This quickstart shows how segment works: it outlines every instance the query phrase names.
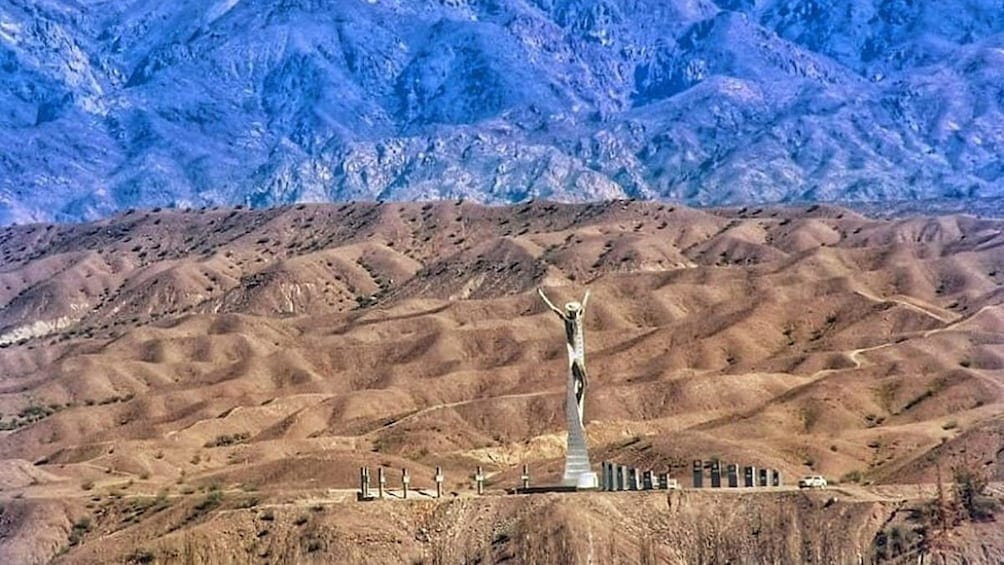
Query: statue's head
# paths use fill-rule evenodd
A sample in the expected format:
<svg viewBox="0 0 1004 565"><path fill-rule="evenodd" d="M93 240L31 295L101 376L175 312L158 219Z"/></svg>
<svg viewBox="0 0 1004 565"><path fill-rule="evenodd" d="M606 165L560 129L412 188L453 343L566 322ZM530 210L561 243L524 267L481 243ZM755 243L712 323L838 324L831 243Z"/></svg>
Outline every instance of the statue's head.
<svg viewBox="0 0 1004 565"><path fill-rule="evenodd" d="M574 315L580 313L582 309L581 303L577 301L573 301L565 304L566 313L570 315Z"/></svg>

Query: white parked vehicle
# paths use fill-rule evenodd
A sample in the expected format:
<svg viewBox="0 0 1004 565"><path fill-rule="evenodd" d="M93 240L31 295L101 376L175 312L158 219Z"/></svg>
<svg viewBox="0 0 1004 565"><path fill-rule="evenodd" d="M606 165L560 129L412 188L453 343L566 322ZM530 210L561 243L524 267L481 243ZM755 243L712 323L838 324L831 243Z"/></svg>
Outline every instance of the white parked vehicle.
<svg viewBox="0 0 1004 565"><path fill-rule="evenodd" d="M827 486L827 482L825 478L819 475L808 475L810 476L805 476L799 479L798 484L799 488L824 488Z"/></svg>

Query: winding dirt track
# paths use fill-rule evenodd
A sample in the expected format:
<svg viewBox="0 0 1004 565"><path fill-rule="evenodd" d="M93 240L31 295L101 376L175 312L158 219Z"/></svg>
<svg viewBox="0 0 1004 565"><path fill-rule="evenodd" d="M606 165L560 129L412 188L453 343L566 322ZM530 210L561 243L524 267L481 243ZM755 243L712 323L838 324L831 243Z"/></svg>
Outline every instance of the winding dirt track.
<svg viewBox="0 0 1004 565"><path fill-rule="evenodd" d="M862 368L865 362L860 355L898 345L896 342L888 342L877 345L849 350L843 352L854 364L854 368L832 368L819 370L807 377L806 381L772 398L753 408L739 414L716 418L690 426L694 430L707 430L712 429L720 425L750 418L777 403L791 400L829 376L838 373ZM998 305L985 305L970 315L957 318L942 327L925 331L920 335L925 339L937 334L954 330L963 324L972 320L984 312L1002 306ZM890 300L941 320L946 321L933 313L910 303L895 299ZM1004 384L996 379L988 377L977 371L979 375L996 388L1004 390ZM863 296L878 302L884 300L858 292Z"/></svg>

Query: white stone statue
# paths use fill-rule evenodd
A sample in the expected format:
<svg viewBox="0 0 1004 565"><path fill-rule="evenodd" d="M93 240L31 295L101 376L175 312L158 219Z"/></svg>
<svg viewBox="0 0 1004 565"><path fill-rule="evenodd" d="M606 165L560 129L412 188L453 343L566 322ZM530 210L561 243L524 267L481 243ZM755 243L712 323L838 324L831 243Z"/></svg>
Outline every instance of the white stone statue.
<svg viewBox="0 0 1004 565"><path fill-rule="evenodd" d="M563 484L583 488L594 488L598 487L596 474L591 470L585 437L583 408L585 391L587 386L587 376L585 365L583 322L584 313L589 297L588 289L581 303L574 301L565 304L564 310L557 307L548 299L542 289L538 288L538 292L548 307L564 321L569 364L566 399L566 422L568 430L567 447Z"/></svg>

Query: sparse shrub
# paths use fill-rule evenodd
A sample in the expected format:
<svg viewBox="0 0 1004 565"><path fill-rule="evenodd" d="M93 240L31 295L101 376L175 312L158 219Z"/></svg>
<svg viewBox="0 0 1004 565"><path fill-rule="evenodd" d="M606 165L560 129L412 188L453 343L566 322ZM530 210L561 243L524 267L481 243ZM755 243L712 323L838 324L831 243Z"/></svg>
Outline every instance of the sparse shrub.
<svg viewBox="0 0 1004 565"><path fill-rule="evenodd" d="M78 545L86 533L90 531L92 523L90 517L83 517L73 524L69 537L69 543L72 547Z"/></svg>
<svg viewBox="0 0 1004 565"><path fill-rule="evenodd" d="M53 406L39 405L30 405L19 412L16 417L20 419L19 428L39 421L53 414L56 410Z"/></svg>
<svg viewBox="0 0 1004 565"><path fill-rule="evenodd" d="M819 420L822 410L816 403L810 403L800 409L799 415L802 422L803 428L806 433L810 432Z"/></svg>
<svg viewBox="0 0 1004 565"><path fill-rule="evenodd" d="M305 547L306 553L313 553L319 551L323 549L324 545L322 541L316 538L311 538L306 541Z"/></svg>
<svg viewBox="0 0 1004 565"><path fill-rule="evenodd" d="M93 489L95 485L94 481L90 480L88 480L81 483L81 489L85 491L89 491Z"/></svg>
<svg viewBox="0 0 1004 565"><path fill-rule="evenodd" d="M860 483L863 477L863 473L859 470L853 470L841 476L840 481L842 483Z"/></svg>
<svg viewBox="0 0 1004 565"><path fill-rule="evenodd" d="M137 549L126 557L127 563L132 564L143 565L153 563L155 562L155 556L151 551L143 549Z"/></svg>
<svg viewBox="0 0 1004 565"><path fill-rule="evenodd" d="M942 429L945 430L950 430L958 427L958 423L956 419L951 419L942 424Z"/></svg>
<svg viewBox="0 0 1004 565"><path fill-rule="evenodd" d="M371 306L377 302L377 298L373 296L365 295L357 296L355 298L358 308L362 309Z"/></svg>
<svg viewBox="0 0 1004 565"><path fill-rule="evenodd" d="M873 543L874 559L877 561L891 560L896 558L911 551L922 538L916 531L904 528L900 526L892 526L879 532L876 536Z"/></svg>
<svg viewBox="0 0 1004 565"><path fill-rule="evenodd" d="M106 398L101 399L101 401L97 402L97 405L102 406L109 404L113 404L116 402L122 402L127 401L133 399L133 394L127 394L123 396L109 396Z"/></svg>
<svg viewBox="0 0 1004 565"><path fill-rule="evenodd" d="M987 476L980 467L978 461L970 461L954 466L952 469L955 499L965 517L973 521L982 521L991 519L996 508L996 503L984 494L989 483Z"/></svg>
<svg viewBox="0 0 1004 565"><path fill-rule="evenodd" d="M902 410L909 410L918 405L922 402L932 397L946 388L948 383L944 377L939 377L931 382L925 391L905 404Z"/></svg>
<svg viewBox="0 0 1004 565"><path fill-rule="evenodd" d="M223 447L243 443L250 439L250 434L246 432L239 432L239 433L219 435L214 439L206 443L204 446L208 448Z"/></svg>
<svg viewBox="0 0 1004 565"><path fill-rule="evenodd" d="M171 503L167 496L167 489L163 489L158 492L156 497L154 500L152 507L155 512L165 509L169 507Z"/></svg>
<svg viewBox="0 0 1004 565"><path fill-rule="evenodd" d="M791 323L786 324L782 332L785 337L786 337L788 345L791 346L795 344L794 335L795 328Z"/></svg>
<svg viewBox="0 0 1004 565"><path fill-rule="evenodd" d="M192 513L189 517L190 521L216 508L222 504L224 497L223 492L217 489L212 489L199 504L195 506Z"/></svg>
<svg viewBox="0 0 1004 565"><path fill-rule="evenodd" d="M866 428L873 428L880 425L885 421L885 417L874 415L876 414L869 414L865 416Z"/></svg>

